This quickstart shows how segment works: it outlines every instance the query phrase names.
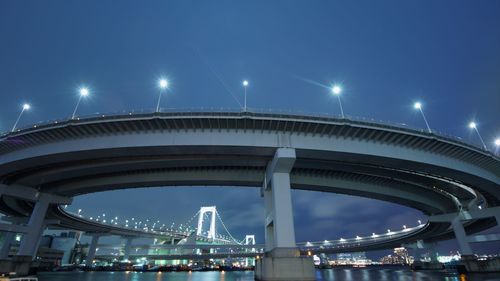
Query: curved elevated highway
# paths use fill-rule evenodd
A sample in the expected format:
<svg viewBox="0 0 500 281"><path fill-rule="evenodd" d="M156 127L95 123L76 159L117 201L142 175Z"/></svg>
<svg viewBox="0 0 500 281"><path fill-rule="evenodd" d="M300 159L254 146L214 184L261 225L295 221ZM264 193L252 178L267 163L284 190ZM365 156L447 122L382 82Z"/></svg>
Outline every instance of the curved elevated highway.
<svg viewBox="0 0 500 281"><path fill-rule="evenodd" d="M32 209L35 214L42 196L47 198L46 220L55 219L54 223L62 227L94 231L102 230L99 225L90 225L64 213L55 206L79 195L116 189L157 186L232 186L259 187L266 198L269 185L281 183L283 178L274 177L286 174L285 185L297 189L354 195L387 201L418 209L430 217L442 218L431 221L423 230L395 242L381 245L387 247L420 239L432 241L451 238L456 227L446 216L494 208L500 205L500 159L488 152L452 138L396 126L353 120L306 116L269 114L244 112L240 113L181 113L132 114L113 116L105 116L40 125L3 135L0 139L0 183L2 198L0 205L2 212L12 216L29 216ZM466 232L472 233L495 225L494 215L474 217L463 224ZM266 205L267 212L266 225L279 225L277 217L284 211L277 210L274 201ZM267 248L280 247L278 227L274 227L275 238ZM32 214L28 226L34 228L36 220Z"/></svg>

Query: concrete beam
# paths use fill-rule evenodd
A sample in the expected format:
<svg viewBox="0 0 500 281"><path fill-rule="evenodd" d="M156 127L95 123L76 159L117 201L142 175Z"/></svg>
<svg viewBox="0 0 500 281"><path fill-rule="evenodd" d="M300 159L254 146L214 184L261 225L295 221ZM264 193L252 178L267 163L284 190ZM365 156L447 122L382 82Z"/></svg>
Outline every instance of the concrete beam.
<svg viewBox="0 0 500 281"><path fill-rule="evenodd" d="M6 195L12 197L30 201L38 201L43 194L34 188L15 184L11 185L0 184L0 195L2 196ZM47 200L52 204L72 204L72 198L57 195L53 194L44 194Z"/></svg>
<svg viewBox="0 0 500 281"><path fill-rule="evenodd" d="M500 241L500 234L487 234L485 235L478 235L468 236L467 239L469 243L490 242L488 241Z"/></svg>
<svg viewBox="0 0 500 281"><path fill-rule="evenodd" d="M278 148L271 162L267 166L265 179L263 185L264 189L267 189L270 182L272 178L272 173L290 173L296 160L296 156L295 149L291 148Z"/></svg>
<svg viewBox="0 0 500 281"><path fill-rule="evenodd" d="M27 233L29 230L27 226L14 224L8 224L0 223L0 231L2 232L21 233Z"/></svg>
<svg viewBox="0 0 500 281"><path fill-rule="evenodd" d="M478 209L474 210L462 211L459 213L450 213L438 215L430 216L429 219L430 222L452 222L458 216L459 220L464 221L478 219L494 217L500 217L500 207L490 207L492 208Z"/></svg>

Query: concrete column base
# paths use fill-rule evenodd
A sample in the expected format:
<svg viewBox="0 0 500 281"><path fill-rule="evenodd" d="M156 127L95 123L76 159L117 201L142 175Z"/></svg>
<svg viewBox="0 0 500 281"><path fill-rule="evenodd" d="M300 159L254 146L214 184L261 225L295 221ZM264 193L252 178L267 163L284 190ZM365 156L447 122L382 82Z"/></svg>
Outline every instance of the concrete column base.
<svg viewBox="0 0 500 281"><path fill-rule="evenodd" d="M500 270L500 259L499 257L491 258L483 260L478 260L476 256L472 255L462 255L461 260L461 264L465 267L465 271L467 272L482 273L495 272L499 272Z"/></svg>
<svg viewBox="0 0 500 281"><path fill-rule="evenodd" d="M311 281L316 280L315 275L315 270L312 257L301 257L299 251L295 248L277 248L270 252L265 254L263 258L256 260L255 267L255 280L262 281Z"/></svg>

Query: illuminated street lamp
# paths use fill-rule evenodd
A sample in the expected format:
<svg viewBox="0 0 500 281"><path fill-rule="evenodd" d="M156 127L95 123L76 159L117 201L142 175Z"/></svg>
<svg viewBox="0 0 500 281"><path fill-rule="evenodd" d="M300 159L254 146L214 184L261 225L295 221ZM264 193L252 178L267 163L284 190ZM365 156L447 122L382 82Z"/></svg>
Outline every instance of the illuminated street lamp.
<svg viewBox="0 0 500 281"><path fill-rule="evenodd" d="M427 127L429 133L432 133L431 129L426 118L422 109L422 104L419 102L415 102L414 104L414 108L420 111L421 114L424 120Z"/></svg>
<svg viewBox="0 0 500 281"><path fill-rule="evenodd" d="M160 89L159 97L158 100L156 110L156 112L160 112L159 111L160 102L163 91L167 89L168 87L168 82L167 80L162 78L158 81L158 85Z"/></svg>
<svg viewBox="0 0 500 281"><path fill-rule="evenodd" d="M342 88L341 86L336 84L336 85L333 86L331 90L334 95L337 96L340 108L341 113L341 117L344 118L345 118L343 108L341 102L340 95L342 92Z"/></svg>
<svg viewBox="0 0 500 281"><path fill-rule="evenodd" d="M244 88L244 112L248 111L247 110L247 88L249 84L250 83L246 80L245 79L242 83L242 84Z"/></svg>
<svg viewBox="0 0 500 281"><path fill-rule="evenodd" d="M477 124L473 121L469 123L469 128L470 128L476 131L477 134L483 146L484 150L487 150L487 148L477 128Z"/></svg>
<svg viewBox="0 0 500 281"><path fill-rule="evenodd" d="M23 104L22 109L11 131L13 132L17 126L18 123L20 119L24 112L30 109L31 107L28 103L24 103L26 104Z"/></svg>
<svg viewBox="0 0 500 281"><path fill-rule="evenodd" d="M79 89L79 97L76 105L73 112L71 119L74 119L78 108L82 98L85 97L87 97L89 94L89 90L87 88L83 87Z"/></svg>
<svg viewBox="0 0 500 281"><path fill-rule="evenodd" d="M497 148L500 147L500 138L496 138L494 142L494 143Z"/></svg>

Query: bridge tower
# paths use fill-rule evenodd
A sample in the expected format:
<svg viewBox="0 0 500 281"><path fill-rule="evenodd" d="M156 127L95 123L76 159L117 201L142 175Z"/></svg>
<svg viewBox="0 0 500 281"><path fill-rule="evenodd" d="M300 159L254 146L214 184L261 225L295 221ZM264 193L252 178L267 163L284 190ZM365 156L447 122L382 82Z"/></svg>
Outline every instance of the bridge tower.
<svg viewBox="0 0 500 281"><path fill-rule="evenodd" d="M255 245L255 235L246 235L244 245ZM246 258L245 261L245 265L246 267L251 266L249 265L255 266L255 259L253 258ZM246 249L246 251L255 252L255 248L251 248L253 249Z"/></svg>
<svg viewBox="0 0 500 281"><path fill-rule="evenodd" d="M197 236L203 235L202 234L202 229L204 220L204 216L206 213L210 213L210 224L209 231L207 237L207 238L211 239L215 239L216 237L216 224L215 226L216 218L216 206L209 206L207 207L201 207L199 213L197 229Z"/></svg>

